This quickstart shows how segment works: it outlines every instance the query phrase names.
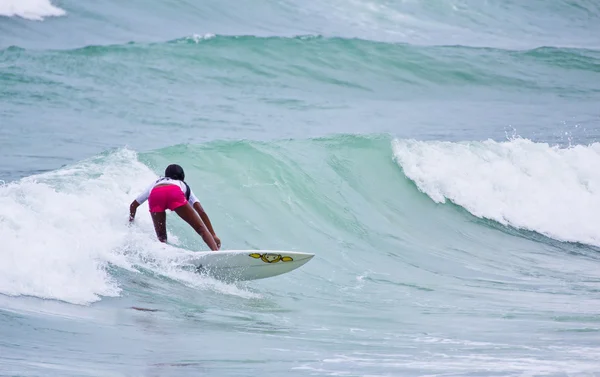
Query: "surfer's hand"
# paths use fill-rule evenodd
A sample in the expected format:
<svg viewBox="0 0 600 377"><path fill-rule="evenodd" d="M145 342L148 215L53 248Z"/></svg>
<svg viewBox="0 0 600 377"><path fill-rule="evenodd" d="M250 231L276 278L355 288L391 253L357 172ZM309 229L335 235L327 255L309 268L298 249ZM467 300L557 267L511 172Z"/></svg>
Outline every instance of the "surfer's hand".
<svg viewBox="0 0 600 377"><path fill-rule="evenodd" d="M137 208L138 208L140 204L136 201L138 200L133 200L131 204L130 205L129 221L130 223L133 222L134 219L136 214Z"/></svg>
<svg viewBox="0 0 600 377"><path fill-rule="evenodd" d="M215 241L216 245L217 243L217 248L220 249L221 245L221 240L215 235L213 235L213 237Z"/></svg>

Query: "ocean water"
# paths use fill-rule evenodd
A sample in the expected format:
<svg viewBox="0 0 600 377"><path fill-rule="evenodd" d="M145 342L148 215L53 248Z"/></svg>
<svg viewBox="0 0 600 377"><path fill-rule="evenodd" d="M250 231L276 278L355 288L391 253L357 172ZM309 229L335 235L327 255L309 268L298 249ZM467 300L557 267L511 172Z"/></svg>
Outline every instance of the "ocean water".
<svg viewBox="0 0 600 377"><path fill-rule="evenodd" d="M0 0L0 376L600 376L600 55L600 2L589 0L476 1L468 0L195 1L181 0L150 1ZM182 260L208 247L179 217L168 213L169 245L157 242L145 203L132 227L127 222L129 202L171 163L179 163L209 215L225 249L272 249L306 251L316 255L308 264L286 275L249 282L225 282L189 272Z"/></svg>

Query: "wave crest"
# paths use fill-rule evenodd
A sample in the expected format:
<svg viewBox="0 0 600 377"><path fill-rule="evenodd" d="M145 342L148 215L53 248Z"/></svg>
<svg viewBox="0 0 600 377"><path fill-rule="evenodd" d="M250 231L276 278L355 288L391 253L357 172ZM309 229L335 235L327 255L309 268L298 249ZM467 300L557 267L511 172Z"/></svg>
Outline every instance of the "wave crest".
<svg viewBox="0 0 600 377"><path fill-rule="evenodd" d="M600 163L600 143L566 148L555 147L544 143L536 143L526 139L517 139L505 142L490 141L454 143L450 142L393 140L394 157L408 178L414 181L418 188L436 202L443 203L448 200L463 207L477 217L490 219L505 225L537 232L561 241L576 242L600 246L600 234L597 228L600 217L600 173L597 168Z"/></svg>

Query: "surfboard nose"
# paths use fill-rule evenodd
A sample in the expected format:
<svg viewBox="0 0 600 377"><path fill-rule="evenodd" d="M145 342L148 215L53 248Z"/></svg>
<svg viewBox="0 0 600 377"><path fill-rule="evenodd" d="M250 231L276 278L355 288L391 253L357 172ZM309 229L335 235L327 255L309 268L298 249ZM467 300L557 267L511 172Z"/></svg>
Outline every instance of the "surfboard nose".
<svg viewBox="0 0 600 377"><path fill-rule="evenodd" d="M296 256L295 260L299 261L310 260L315 256L315 254L309 253L297 253Z"/></svg>

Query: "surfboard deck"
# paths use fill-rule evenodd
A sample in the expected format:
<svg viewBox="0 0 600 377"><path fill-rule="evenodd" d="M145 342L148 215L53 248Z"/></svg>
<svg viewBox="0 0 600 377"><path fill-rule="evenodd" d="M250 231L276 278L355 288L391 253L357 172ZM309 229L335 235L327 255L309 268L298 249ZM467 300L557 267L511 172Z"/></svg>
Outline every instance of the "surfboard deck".
<svg viewBox="0 0 600 377"><path fill-rule="evenodd" d="M234 280L241 281L262 279L277 276L294 270L305 264L313 258L315 254L300 252L285 251L273 250L224 250L220 251L198 252L186 262L196 267L196 272L217 278L227 280Z"/></svg>

